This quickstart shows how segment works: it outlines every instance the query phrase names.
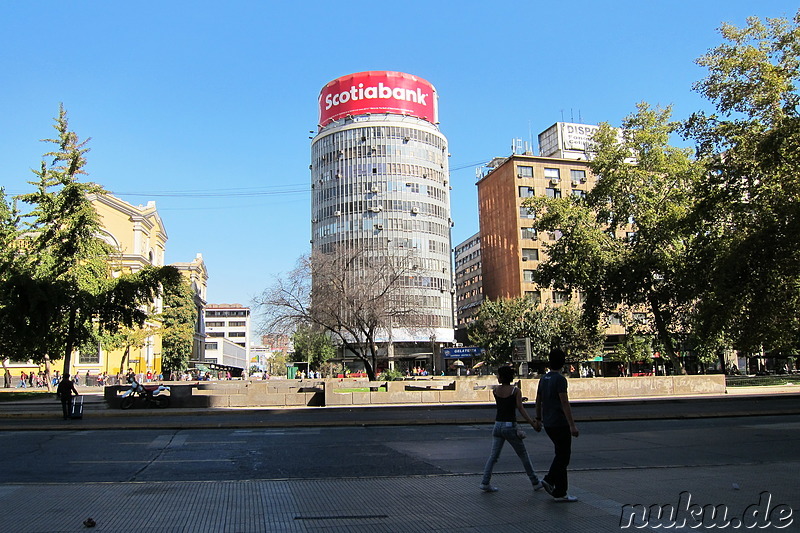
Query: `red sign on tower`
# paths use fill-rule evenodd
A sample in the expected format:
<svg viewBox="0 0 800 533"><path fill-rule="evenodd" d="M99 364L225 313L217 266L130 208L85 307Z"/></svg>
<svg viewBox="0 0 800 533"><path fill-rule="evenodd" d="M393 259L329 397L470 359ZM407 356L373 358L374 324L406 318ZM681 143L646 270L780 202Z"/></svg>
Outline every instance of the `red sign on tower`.
<svg viewBox="0 0 800 533"><path fill-rule="evenodd" d="M344 76L330 82L322 89L319 99L320 113L319 123L320 127L349 115L360 115L372 113L389 113L415 116L433 123L438 123L438 110L437 95L434 86L425 80L409 74L387 71L368 71Z"/></svg>

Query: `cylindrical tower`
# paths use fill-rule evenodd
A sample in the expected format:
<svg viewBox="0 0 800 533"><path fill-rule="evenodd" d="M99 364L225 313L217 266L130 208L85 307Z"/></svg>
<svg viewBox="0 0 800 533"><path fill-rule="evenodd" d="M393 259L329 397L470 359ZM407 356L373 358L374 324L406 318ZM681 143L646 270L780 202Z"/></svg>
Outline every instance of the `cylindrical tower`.
<svg viewBox="0 0 800 533"><path fill-rule="evenodd" d="M390 327L382 340L386 345L386 356L390 367L396 361L429 360L428 369L438 366L436 347L453 341L450 196L447 141L438 128L436 91L430 83L420 78L399 72L371 71L344 76L328 83L321 91L319 99L320 120L318 132L312 142L311 178L312 182L312 251L328 253L344 248L360 248L376 254L410 260L413 273L402 288L420 304L411 327Z"/></svg>

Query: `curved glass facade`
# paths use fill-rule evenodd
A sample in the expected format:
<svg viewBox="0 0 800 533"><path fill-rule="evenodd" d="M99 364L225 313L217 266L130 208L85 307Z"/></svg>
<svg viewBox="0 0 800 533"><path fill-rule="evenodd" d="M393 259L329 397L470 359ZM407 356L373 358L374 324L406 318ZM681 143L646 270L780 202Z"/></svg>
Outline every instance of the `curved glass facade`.
<svg viewBox="0 0 800 533"><path fill-rule="evenodd" d="M322 128L312 142L312 250L329 253L342 248L368 250L374 254L386 254L400 258L411 258L415 274L404 279L407 290L422 307L411 328L392 329L393 342L429 342L433 336L437 342L453 342L451 250L450 231L451 227L447 140L433 123L409 116L387 114L349 117L329 124Z"/></svg>

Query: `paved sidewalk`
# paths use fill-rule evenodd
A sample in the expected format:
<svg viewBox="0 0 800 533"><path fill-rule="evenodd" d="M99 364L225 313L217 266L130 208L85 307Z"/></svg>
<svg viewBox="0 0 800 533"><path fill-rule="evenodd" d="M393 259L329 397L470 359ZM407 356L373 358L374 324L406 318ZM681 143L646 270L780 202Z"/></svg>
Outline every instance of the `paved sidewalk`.
<svg viewBox="0 0 800 533"><path fill-rule="evenodd" d="M692 504L725 506L728 520L740 520L748 506L759 503L761 491L769 491L771 509L782 503L795 511L784 531L800 531L800 496L796 490L796 472L800 471L800 462L775 472L756 464L689 468L591 470L571 472L571 492L581 500L575 503L554 502L543 490L534 494L523 474L495 474L493 481L501 491L487 494L478 490L479 475L454 475L365 479L263 480L212 482L173 482L0 485L0 533L87 531L82 522L90 517L97 523L92 531L135 532L399 532L560 532L567 533L620 531L623 504L677 505L682 492L689 491ZM676 531L699 531L707 528L672 528Z"/></svg>
<svg viewBox="0 0 800 533"><path fill-rule="evenodd" d="M758 460L766 450L753 450L753 462L724 464L725 450L719 450L722 465L693 467L688 457L686 466L593 468L571 471L571 492L581 500L576 503L558 503L542 492L534 493L521 473L496 473L492 481L502 489L495 494L478 491L479 474L360 478L177 482L159 481L127 483L70 483L0 484L0 533L89 531L82 522L90 517L97 523L91 531L136 532L372 532L594 532L619 531L624 504L677 505L682 493L691 495L692 503L725 507L729 519L741 520L744 512L763 500L762 492L769 492L771 509L784 504L794 513L785 531L800 531L800 492L796 491L800 461L787 464ZM237 415L230 411L138 410L133 418L116 410L102 410L102 399L86 397L97 408L90 419L67 422L57 420L61 406L49 399L20 402L15 406L0 402L0 430L13 430L23 414L35 415L28 430L50 425L70 430L93 430L133 423L142 416L164 415L175 427L198 416L212 426ZM601 410L617 417L629 409L641 416L656 410L691 410L713 403L712 412L722 413L723 406L759 404L767 396L796 413L797 388L774 391L759 387L757 391L739 391L729 396L734 402L710 398L697 400L661 399L599 402ZM303 422L309 425L334 418L343 423L355 416L352 410L325 408L302 409L312 417ZM251 423L265 425L281 423L263 418L280 416L273 410L264 416L259 410L247 414ZM408 422L408 413L400 419L379 420L391 411L371 408L377 423ZM486 421L484 408L448 410ZM711 528L656 528L652 521L648 530L697 531ZM422 417L435 411L419 409L412 416ZM296 419L297 410L286 410L282 412ZM786 423L796 425L797 416L790 416ZM98 425L85 424L96 420Z"/></svg>

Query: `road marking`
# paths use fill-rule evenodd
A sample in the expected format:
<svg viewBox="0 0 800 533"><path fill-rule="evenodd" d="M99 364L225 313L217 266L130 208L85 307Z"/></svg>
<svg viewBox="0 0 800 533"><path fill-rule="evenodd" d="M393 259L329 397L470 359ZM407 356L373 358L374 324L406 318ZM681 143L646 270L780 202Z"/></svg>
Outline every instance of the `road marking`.
<svg viewBox="0 0 800 533"><path fill-rule="evenodd" d="M143 463L186 463L209 462L233 462L233 459L197 459L175 460L169 460L158 459L154 460L112 460L114 461L106 460L96 461L92 460L82 461L70 461L69 464L120 464Z"/></svg>
<svg viewBox="0 0 800 533"><path fill-rule="evenodd" d="M172 435L160 435L154 439L154 440L147 444L147 448L163 448L167 446L172 438Z"/></svg>

